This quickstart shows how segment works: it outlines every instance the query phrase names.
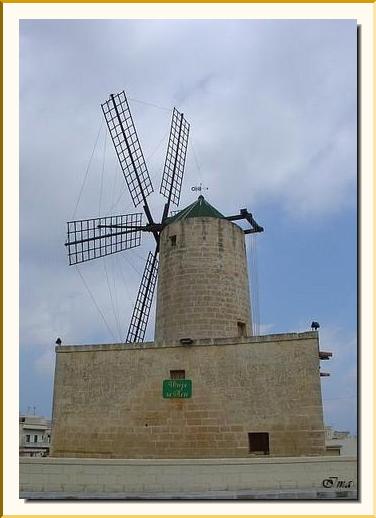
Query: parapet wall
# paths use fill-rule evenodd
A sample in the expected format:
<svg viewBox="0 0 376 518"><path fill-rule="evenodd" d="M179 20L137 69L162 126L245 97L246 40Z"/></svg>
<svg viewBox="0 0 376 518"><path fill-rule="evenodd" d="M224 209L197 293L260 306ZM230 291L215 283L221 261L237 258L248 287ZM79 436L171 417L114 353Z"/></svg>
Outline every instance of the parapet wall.
<svg viewBox="0 0 376 518"><path fill-rule="evenodd" d="M356 497L357 485L357 465L356 458L330 458L326 457L310 458L237 459L145 460L64 459L48 458L20 458L20 498L101 498L169 498L174 497L223 498L333 498Z"/></svg>

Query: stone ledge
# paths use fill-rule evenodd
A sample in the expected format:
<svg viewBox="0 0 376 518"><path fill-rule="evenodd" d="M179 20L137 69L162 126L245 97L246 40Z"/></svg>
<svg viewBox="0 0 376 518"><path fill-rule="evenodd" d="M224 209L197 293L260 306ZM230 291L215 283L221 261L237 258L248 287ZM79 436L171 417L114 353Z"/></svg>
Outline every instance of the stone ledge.
<svg viewBox="0 0 376 518"><path fill-rule="evenodd" d="M20 457L20 464L36 464L51 465L55 464L70 465L99 465L103 466L107 465L160 466L172 466L203 465L235 465L274 464L325 463L329 464L333 463L356 462L358 458L351 456L318 456L308 457L269 457L235 458L217 458L195 459L111 459L89 458L38 457Z"/></svg>
<svg viewBox="0 0 376 518"><path fill-rule="evenodd" d="M177 341L173 343L167 343L143 342L142 344L128 343L73 345L61 345L55 347L56 353L101 351L110 350L132 350L157 349L181 347L186 348L201 346L232 345L274 342L297 340L318 339L318 331L309 331L299 333L286 333L244 337L222 338L213 338L194 340L193 344L189 345L184 345Z"/></svg>

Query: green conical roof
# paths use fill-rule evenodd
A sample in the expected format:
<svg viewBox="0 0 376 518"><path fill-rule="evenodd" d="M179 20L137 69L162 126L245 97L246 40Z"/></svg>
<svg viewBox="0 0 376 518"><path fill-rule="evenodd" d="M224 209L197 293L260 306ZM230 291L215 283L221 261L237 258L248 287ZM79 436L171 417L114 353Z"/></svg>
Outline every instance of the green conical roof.
<svg viewBox="0 0 376 518"><path fill-rule="evenodd" d="M198 217L211 217L221 219L225 219L225 216L222 214L205 200L204 196L200 195L197 200L190 205L183 209L173 216L167 219L167 224L174 222L181 221L189 218Z"/></svg>

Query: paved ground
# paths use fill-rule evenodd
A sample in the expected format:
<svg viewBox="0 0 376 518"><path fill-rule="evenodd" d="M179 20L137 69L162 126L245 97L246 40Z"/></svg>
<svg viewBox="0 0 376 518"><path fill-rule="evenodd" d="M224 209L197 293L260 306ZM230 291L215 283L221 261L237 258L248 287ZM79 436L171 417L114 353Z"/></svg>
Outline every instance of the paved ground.
<svg viewBox="0 0 376 518"><path fill-rule="evenodd" d="M357 500L357 490L340 490L335 491L325 490L269 490L259 491L245 490L243 491L210 491L203 493L182 493L178 494L170 493L117 493L95 494L79 493L57 492L20 492L20 498L32 501L39 500L322 500Z"/></svg>

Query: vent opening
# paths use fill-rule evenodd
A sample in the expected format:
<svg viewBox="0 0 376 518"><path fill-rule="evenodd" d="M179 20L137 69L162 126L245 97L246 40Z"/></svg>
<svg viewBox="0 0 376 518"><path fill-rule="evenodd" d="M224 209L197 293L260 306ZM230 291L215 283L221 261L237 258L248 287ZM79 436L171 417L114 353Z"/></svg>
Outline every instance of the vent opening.
<svg viewBox="0 0 376 518"><path fill-rule="evenodd" d="M269 455L270 451L269 450L269 433L263 432L254 432L252 433L248 433L249 453L261 455Z"/></svg>
<svg viewBox="0 0 376 518"><path fill-rule="evenodd" d="M170 379L185 379L185 370L170 370Z"/></svg>

